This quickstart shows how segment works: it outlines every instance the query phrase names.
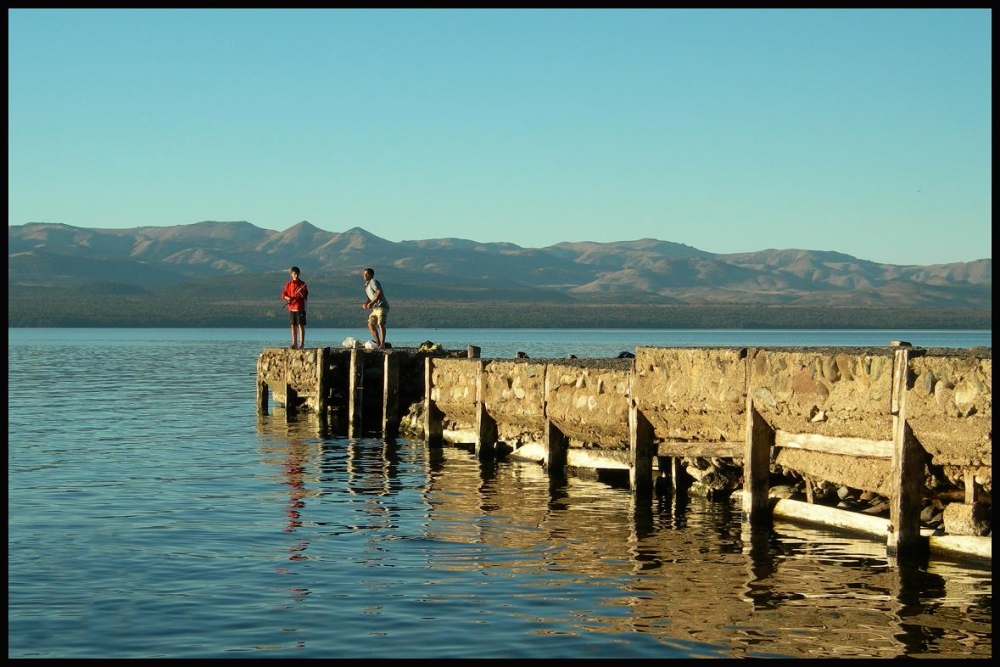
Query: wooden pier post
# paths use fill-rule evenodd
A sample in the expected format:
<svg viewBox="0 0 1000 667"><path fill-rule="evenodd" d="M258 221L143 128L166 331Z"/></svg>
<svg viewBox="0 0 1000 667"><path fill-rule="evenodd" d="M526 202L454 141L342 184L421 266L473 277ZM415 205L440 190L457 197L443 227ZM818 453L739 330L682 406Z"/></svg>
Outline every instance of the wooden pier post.
<svg viewBox="0 0 1000 667"><path fill-rule="evenodd" d="M399 415L399 387L400 365L399 355L387 350L384 354L383 371L384 378L383 389L383 411L382 426L383 438L395 438L398 434L400 420Z"/></svg>
<svg viewBox="0 0 1000 667"><path fill-rule="evenodd" d="M349 382L348 429L348 437L361 437L363 416L363 351L355 346L350 353Z"/></svg>
<svg viewBox="0 0 1000 667"><path fill-rule="evenodd" d="M475 453L481 459L495 456L498 439L498 430L496 422L486 409L485 394L485 362L481 360L478 364L476 390L476 432ZM469 346L469 358L478 358L478 348L475 348L477 354L473 357L473 346Z"/></svg>
<svg viewBox="0 0 1000 667"><path fill-rule="evenodd" d="M691 474L687 471L682 457L678 456L671 456L671 474L673 482L673 488L676 493L685 493L689 490L693 483L694 479Z"/></svg>
<svg viewBox="0 0 1000 667"><path fill-rule="evenodd" d="M546 420L545 442L546 452L544 466L551 477L553 475L560 476L564 474L568 456L569 444L569 440L561 430L551 420Z"/></svg>
<svg viewBox="0 0 1000 667"><path fill-rule="evenodd" d="M257 363L257 388L256 397L257 413L259 416L268 414L269 406L269 388L267 382L263 379L264 375L262 371L262 358L259 357Z"/></svg>
<svg viewBox="0 0 1000 667"><path fill-rule="evenodd" d="M568 458L569 439L555 423L548 418L548 408L553 390L551 385L554 376L546 369L544 381L543 412L545 416L544 444L546 453L543 464L549 475L559 477L564 476Z"/></svg>
<svg viewBox="0 0 1000 667"><path fill-rule="evenodd" d="M434 361L432 357L426 357L425 362L425 380L424 417L425 423L424 428L425 442L428 447L439 447L443 445L443 415L436 405L432 397L433 383L433 365Z"/></svg>
<svg viewBox="0 0 1000 667"><path fill-rule="evenodd" d="M327 348L321 347L316 349L315 365L316 377L316 403L318 415L323 419L327 418L328 409L329 389L326 370L327 359L326 354Z"/></svg>
<svg viewBox="0 0 1000 667"><path fill-rule="evenodd" d="M284 380L283 389L284 396L285 416L286 420L295 417L298 407L298 393L291 385L288 381L290 374L290 355L287 350L284 355L284 372L283 376Z"/></svg>
<svg viewBox="0 0 1000 667"><path fill-rule="evenodd" d="M920 534L920 517L926 455L922 447L914 436L906 420L906 395L908 387L909 363L911 351L908 345L904 344L894 351L891 398L891 409L893 424L893 452L891 462L891 473L890 524L887 539L887 552L890 557L909 556L920 556L926 552L927 542Z"/></svg>
<svg viewBox="0 0 1000 667"><path fill-rule="evenodd" d="M745 445L742 511L744 520L753 525L766 525L770 523L769 502L770 478L770 460L775 438L774 431L767 422L756 410L748 387L746 415L746 441Z"/></svg>
<svg viewBox="0 0 1000 667"><path fill-rule="evenodd" d="M630 456L629 468L631 490L640 499L652 498L653 484L653 459L656 453L656 449L653 441L654 429L643 413L638 409L636 399L630 398L629 405Z"/></svg>

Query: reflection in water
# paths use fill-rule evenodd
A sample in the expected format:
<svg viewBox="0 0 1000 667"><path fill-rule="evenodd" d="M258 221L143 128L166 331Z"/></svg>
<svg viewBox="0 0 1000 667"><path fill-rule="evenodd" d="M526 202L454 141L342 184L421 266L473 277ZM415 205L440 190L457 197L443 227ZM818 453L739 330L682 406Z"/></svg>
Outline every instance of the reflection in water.
<svg viewBox="0 0 1000 667"><path fill-rule="evenodd" d="M338 557L363 566L371 573L358 582L365 599L359 613L383 618L387 637L400 592L420 581L426 584L414 610L424 622L444 619L455 604L486 619L513 619L531 625L536 636L646 636L679 655L692 655L696 645L714 657L804 657L991 656L991 572L937 562L921 569L889 563L882 542L779 521L769 530L750 530L742 523L739 499L715 501L671 493L638 505L628 490L576 476L550 477L541 465L508 461L479 461L470 449L452 446L430 449L417 441L329 438L315 421L264 417L260 423L262 459L281 469L288 520L285 533L308 532L291 547L291 560L308 560L304 551L318 545L329 561L330 539L336 539ZM297 603L312 593L307 585L290 589ZM307 571L288 570L292 577Z"/></svg>
<svg viewBox="0 0 1000 667"><path fill-rule="evenodd" d="M282 532L290 535L296 533L303 525L302 514L306 507L307 497L320 495L319 488L309 488L309 482L315 482L316 478L310 476L309 470L316 467L321 448L321 440L328 435L321 422L314 419L286 419L283 410L276 417L258 416L258 434L262 436L260 450L266 464L280 466L282 482L287 498L285 509L287 520ZM296 538L286 545L289 561L307 561L308 557L305 552L309 545L308 539ZM292 603L286 607L303 602L311 592L306 586L292 586L287 589ZM296 578L301 574L287 565L278 565L275 570L280 574ZM303 642L297 641L294 648L304 648Z"/></svg>

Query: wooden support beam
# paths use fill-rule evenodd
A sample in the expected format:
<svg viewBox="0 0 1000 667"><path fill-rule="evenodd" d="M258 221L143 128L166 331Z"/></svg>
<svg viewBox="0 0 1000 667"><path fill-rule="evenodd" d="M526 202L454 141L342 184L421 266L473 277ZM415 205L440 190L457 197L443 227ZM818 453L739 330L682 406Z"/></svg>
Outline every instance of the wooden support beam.
<svg viewBox="0 0 1000 667"><path fill-rule="evenodd" d="M476 391L476 429L475 452L480 459L495 456L498 439L498 430L496 422L486 409L485 395L486 391L485 384L485 361L479 361L477 370ZM478 358L478 347L475 357L472 356L472 346L470 346L469 358Z"/></svg>
<svg viewBox="0 0 1000 667"><path fill-rule="evenodd" d="M554 375L549 373L547 367L544 384L544 398L543 413L545 417L545 457L543 463L550 476L563 476L567 466L570 446L569 439L562 431L557 424L548 418L548 408L553 389L551 383L555 380Z"/></svg>
<svg viewBox="0 0 1000 667"><path fill-rule="evenodd" d="M897 348L894 352L893 381L891 403L893 410L893 455L891 461L891 480L890 515L891 527L887 542L887 552L890 557L919 557L926 553L929 544L921 537L920 524L926 454L914 435L906 419L906 395L909 387L908 376L910 348Z"/></svg>
<svg viewBox="0 0 1000 667"><path fill-rule="evenodd" d="M745 443L736 441L702 441L698 442L688 441L661 441L656 446L656 455L662 457L737 458L745 455Z"/></svg>
<svg viewBox="0 0 1000 667"><path fill-rule="evenodd" d="M772 514L776 517L782 517L874 535L880 539L884 538L888 531L889 523L886 519L865 514L826 506L807 503L790 499L779 499L775 504Z"/></svg>
<svg viewBox="0 0 1000 667"><path fill-rule="evenodd" d="M746 448L744 459L743 510L744 519L753 524L765 524L770 522L769 501L771 451L774 444L774 431L754 407L752 399L748 394L746 414Z"/></svg>
<svg viewBox="0 0 1000 667"><path fill-rule="evenodd" d="M991 562L992 554L992 536L936 535L930 535L928 538L930 550L934 552L944 551L979 558Z"/></svg>
<svg viewBox="0 0 1000 667"><path fill-rule="evenodd" d="M433 398L433 367L434 359L428 356L425 360L425 384L424 415L425 423L424 428L425 444L430 447L439 447L443 445L443 414L438 408Z"/></svg>
<svg viewBox="0 0 1000 667"><path fill-rule="evenodd" d="M566 452L566 467L596 470L615 470L630 471L630 466L627 453L618 450L607 450L592 448L585 449L574 447L569 447Z"/></svg>
<svg viewBox="0 0 1000 667"><path fill-rule="evenodd" d="M556 424L549 420L546 420L546 444L545 442L546 451L544 465L549 474L559 476L563 475L567 464L569 447L569 441Z"/></svg>
<svg viewBox="0 0 1000 667"><path fill-rule="evenodd" d="M284 398L285 404L285 415L286 419L294 418L297 413L298 398L298 394L287 381L287 376L284 385L285 394Z"/></svg>
<svg viewBox="0 0 1000 667"><path fill-rule="evenodd" d="M260 375L258 372L257 389L257 415L267 415L269 408L269 387L266 381L259 380Z"/></svg>
<svg viewBox="0 0 1000 667"><path fill-rule="evenodd" d="M316 349L315 362L316 408L320 418L325 419L327 416L329 396L328 375L326 371L326 367L327 359L326 354L327 348L321 347Z"/></svg>
<svg viewBox="0 0 1000 667"><path fill-rule="evenodd" d="M678 494L684 492L690 487L692 479L683 466L681 457L670 457L669 462L673 491Z"/></svg>
<svg viewBox="0 0 1000 667"><path fill-rule="evenodd" d="M975 475L973 471L968 470L963 474L964 486L964 504L971 505L976 503L978 498L980 489L975 480Z"/></svg>
<svg viewBox="0 0 1000 667"><path fill-rule="evenodd" d="M850 437L838 437L804 433L792 433L776 429L774 446L779 447L784 447L856 457L866 457L892 459L894 444L892 440L874 440Z"/></svg>
<svg viewBox="0 0 1000 667"><path fill-rule="evenodd" d="M638 408L637 403L633 397L629 402L630 476L630 488L637 498L651 499L654 485L653 474L653 459L657 451L653 441L654 429L643 413Z"/></svg>
<svg viewBox="0 0 1000 667"><path fill-rule="evenodd" d="M361 436L363 424L363 395L364 391L363 382L363 350L356 347L351 349L350 353L349 382L348 429L348 437L356 438Z"/></svg>
<svg viewBox="0 0 1000 667"><path fill-rule="evenodd" d="M670 458L657 455L656 460L656 466L658 474L654 482L654 492L657 497L662 498L670 494L674 485L672 473L670 469Z"/></svg>
<svg viewBox="0 0 1000 667"><path fill-rule="evenodd" d="M383 437L391 439L398 435L400 419L399 412L399 390L400 360L399 355L387 350L383 356L383 410L382 427Z"/></svg>

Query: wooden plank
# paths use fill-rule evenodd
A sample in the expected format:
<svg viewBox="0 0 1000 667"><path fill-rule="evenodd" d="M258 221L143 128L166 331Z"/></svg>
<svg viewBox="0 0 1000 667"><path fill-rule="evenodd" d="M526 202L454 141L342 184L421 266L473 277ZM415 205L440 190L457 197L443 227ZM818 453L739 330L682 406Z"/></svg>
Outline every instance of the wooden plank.
<svg viewBox="0 0 1000 667"><path fill-rule="evenodd" d="M593 469L607 469L630 470L629 462L625 456L615 456L615 450L586 449L568 447L566 465L570 467Z"/></svg>
<svg viewBox="0 0 1000 667"><path fill-rule="evenodd" d="M891 459L893 455L894 445L892 440L874 440L861 438L828 436L818 434L794 433L778 430L775 433L775 446L842 455L854 457L867 457Z"/></svg>
<svg viewBox="0 0 1000 667"><path fill-rule="evenodd" d="M803 521L815 524L829 526L869 534L884 539L889 534L890 522L883 518L870 516L866 514L788 499L778 499L772 511L773 516Z"/></svg>
<svg viewBox="0 0 1000 667"><path fill-rule="evenodd" d="M704 441L700 442L686 441L667 441L656 444L656 455L664 457L739 458L745 455L745 442L731 441Z"/></svg>
<svg viewBox="0 0 1000 667"><path fill-rule="evenodd" d="M935 552L941 551L967 555L985 559L991 562L992 548L992 536L932 535L928 537L930 551Z"/></svg>

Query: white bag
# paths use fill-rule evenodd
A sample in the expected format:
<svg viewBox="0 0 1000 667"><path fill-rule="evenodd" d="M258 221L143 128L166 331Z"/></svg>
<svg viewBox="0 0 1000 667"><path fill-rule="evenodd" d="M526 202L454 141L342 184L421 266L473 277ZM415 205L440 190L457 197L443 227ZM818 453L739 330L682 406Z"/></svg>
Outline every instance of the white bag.
<svg viewBox="0 0 1000 667"><path fill-rule="evenodd" d="M377 349L377 346L375 342L371 340L368 340L364 345L365 349L368 351L373 351Z"/></svg>
<svg viewBox="0 0 1000 667"><path fill-rule="evenodd" d="M349 336L343 340L343 344L342 342L343 347L349 348L353 348L357 347L357 340L354 338Z"/></svg>

